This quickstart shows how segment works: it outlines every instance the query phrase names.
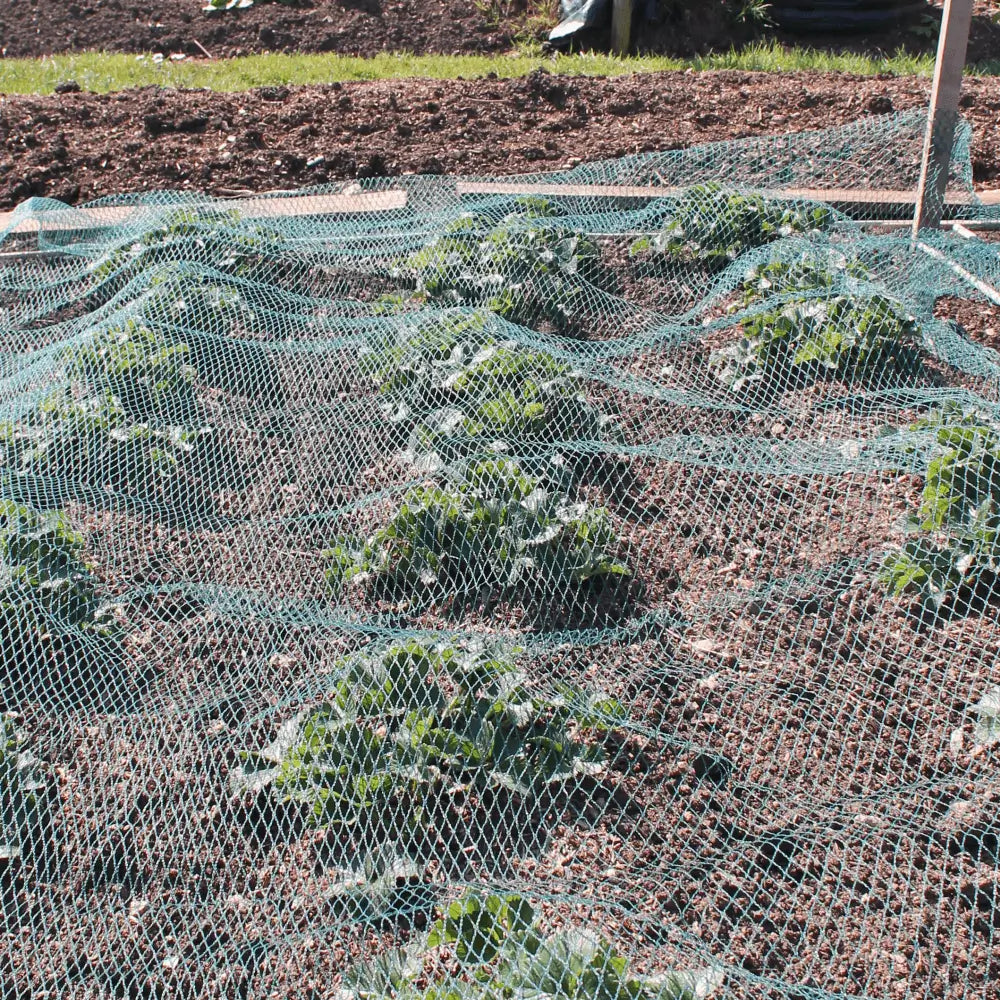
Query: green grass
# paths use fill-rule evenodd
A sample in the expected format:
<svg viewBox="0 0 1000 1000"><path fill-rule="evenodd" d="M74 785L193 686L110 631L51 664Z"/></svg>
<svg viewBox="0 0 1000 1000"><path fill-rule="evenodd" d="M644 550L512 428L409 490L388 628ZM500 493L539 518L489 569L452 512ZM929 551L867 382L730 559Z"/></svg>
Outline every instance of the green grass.
<svg viewBox="0 0 1000 1000"><path fill-rule="evenodd" d="M883 58L799 48L787 49L773 43L755 45L725 53L690 59L650 56L619 58L599 53L550 56L529 52L491 56L382 54L371 59L325 54L268 54L216 60L153 61L153 57L94 52L33 59L0 59L0 94L47 94L61 81L74 80L87 91L106 92L150 85L177 88L206 88L227 93L268 85L320 84L341 81L421 77L440 79L473 78L493 73L504 78L522 76L541 66L557 74L610 76L671 70L815 71L857 74L929 75L934 62L930 56L915 56L901 52ZM968 68L970 73L1000 75L1000 59L988 65Z"/></svg>

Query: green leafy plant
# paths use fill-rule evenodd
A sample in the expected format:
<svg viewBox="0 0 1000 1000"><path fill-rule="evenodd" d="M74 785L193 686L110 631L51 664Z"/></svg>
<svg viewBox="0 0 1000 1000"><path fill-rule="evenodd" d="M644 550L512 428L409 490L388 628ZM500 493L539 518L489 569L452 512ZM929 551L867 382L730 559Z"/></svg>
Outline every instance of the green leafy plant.
<svg viewBox="0 0 1000 1000"><path fill-rule="evenodd" d="M950 403L912 426L913 431L931 431L936 444L927 468L920 507L909 525L916 535L886 559L881 578L895 596L915 591L923 601L936 609L963 593L970 594L984 587L994 590L1000 577L1000 424L993 413L964 409L956 403Z"/></svg>
<svg viewBox="0 0 1000 1000"><path fill-rule="evenodd" d="M0 499L0 677L6 677L6 695L15 702L55 699L61 707L71 703L106 704L112 683L138 683L145 679L130 669L124 656L119 607L100 598L91 566L85 561L83 536L72 529L65 511L40 509L8 499Z"/></svg>
<svg viewBox="0 0 1000 1000"><path fill-rule="evenodd" d="M924 13L918 20L910 24L908 28L909 32L920 38L930 41L938 38L941 28L941 18L940 14L936 15L929 13Z"/></svg>
<svg viewBox="0 0 1000 1000"><path fill-rule="evenodd" d="M4 863L22 857L24 846L36 832L42 818L47 785L36 757L24 748L24 735L17 729L18 716L13 713L0 714L0 872Z"/></svg>
<svg viewBox="0 0 1000 1000"><path fill-rule="evenodd" d="M408 256L395 262L389 272L394 279L419 297L453 305L479 305L513 321L531 324L544 318L561 331L573 324L591 286L614 288L614 277L601 263L599 246L583 233L559 225L554 219L560 209L546 199L522 199L511 213L499 219L490 212L467 213L448 226L443 234Z"/></svg>
<svg viewBox="0 0 1000 1000"><path fill-rule="evenodd" d="M870 272L858 258L848 258L835 251L826 249L810 253L798 252L793 259L775 259L751 268L743 280L744 306L777 296L785 296L793 299L802 296L854 291L854 284L871 278Z"/></svg>
<svg viewBox="0 0 1000 1000"><path fill-rule="evenodd" d="M713 269L723 268L747 250L765 245L783 237L821 232L831 228L836 217L828 207L797 205L758 194L731 191L714 182L691 186L677 198L661 230L654 235L641 237L632 244L631 254L653 264L660 260L701 263Z"/></svg>
<svg viewBox="0 0 1000 1000"><path fill-rule="evenodd" d="M720 382L733 392L755 383L783 381L796 385L818 373L827 373L850 379L871 373L879 373L889 366L904 370L915 365L913 345L917 332L916 321L890 299L880 295L864 297L838 296L786 301L775 309L751 314L742 321L742 337L734 343L713 353L710 358L710 364Z"/></svg>
<svg viewBox="0 0 1000 1000"><path fill-rule="evenodd" d="M196 409L195 381L198 371L189 363L190 349L186 344L167 339L134 320L129 320L121 325L98 330L89 342L66 353L66 369L69 379L80 382L86 395L114 397L127 417L138 420L154 417L184 418Z"/></svg>
<svg viewBox="0 0 1000 1000"><path fill-rule="evenodd" d="M0 607L8 632L0 632L8 638L33 623L35 628L43 628L39 617L61 627L79 627L95 623L98 606L93 579L89 568L83 560L83 536L71 528L64 512L56 510L40 511L4 498L0 503Z"/></svg>
<svg viewBox="0 0 1000 1000"><path fill-rule="evenodd" d="M171 262L196 260L201 264L229 274L251 277L260 271L266 258L283 239L279 231L254 223L247 223L236 210L185 207L167 211L160 222L139 235L111 246L93 266L92 273L99 282L113 281L111 290L117 289L127 280L156 266Z"/></svg>
<svg viewBox="0 0 1000 1000"><path fill-rule="evenodd" d="M739 0L731 5L734 21L738 24L761 28L774 26L774 22L771 13L771 4L765 0Z"/></svg>
<svg viewBox="0 0 1000 1000"><path fill-rule="evenodd" d="M66 383L43 397L23 416L0 424L0 448L9 467L22 472L83 478L95 484L134 493L177 498L184 497L203 506L208 501L196 478L218 457L212 429L197 423L196 371L188 362L188 346L157 335L134 320L120 326L97 330L86 343L68 349L63 359Z"/></svg>
<svg viewBox="0 0 1000 1000"><path fill-rule="evenodd" d="M165 344L183 348L200 381L207 386L250 398L263 405L281 402L284 391L276 344L277 332L271 311L250 300L241 279L193 272L181 263L162 265L149 279L148 290L141 301L141 323L156 328ZM285 326L280 335L288 335Z"/></svg>
<svg viewBox="0 0 1000 1000"><path fill-rule="evenodd" d="M346 995L367 998L393 996L403 1000L509 1000L516 998L548 998L552 1000L700 1000L722 987L723 974L711 969L643 976L631 970L628 961L605 938L572 928L546 935L531 904L521 896L470 890L448 906L426 935L373 961L352 968L345 977ZM459 974L444 979L438 971L427 985L426 959L439 950L455 954Z"/></svg>
<svg viewBox="0 0 1000 1000"><path fill-rule="evenodd" d="M768 308L750 309L741 322L742 338L712 353L708 362L720 382L734 392L756 385L794 385L824 373L847 379L879 374L888 366L900 370L914 370L918 365L915 347L919 331L916 320L889 298L864 287L868 272L861 263L836 254L802 255L795 261L775 260L750 271L744 281L744 307L760 302L771 303Z"/></svg>
<svg viewBox="0 0 1000 1000"><path fill-rule="evenodd" d="M616 540L609 512L545 486L544 481L525 472L520 464L508 458L471 462L456 484L418 486L409 490L388 522L367 537L338 536L324 555L328 561L327 580L337 593L352 582L381 587L390 593L466 594L511 595L544 585L550 595L597 578L629 576L629 567L612 554Z"/></svg>
<svg viewBox="0 0 1000 1000"><path fill-rule="evenodd" d="M501 450L509 445L554 444L561 440L608 440L620 437L614 421L588 402L583 390L585 382L582 373L544 351L527 348L512 341L499 341L487 332L482 316L458 314L408 332L404 337L370 344L359 356L359 366L375 386L382 410L410 444L406 456L421 468L432 472L478 449Z"/></svg>
<svg viewBox="0 0 1000 1000"><path fill-rule="evenodd" d="M40 510L6 499L0 500L0 671L30 689L67 690L86 682L84 675L91 676L91 664L106 664L118 655L118 630L108 606L100 604L90 566L83 560L83 536L72 530L63 511ZM91 660L90 653L97 651L98 660Z"/></svg>
<svg viewBox="0 0 1000 1000"><path fill-rule="evenodd" d="M465 647L414 640L398 641L376 652L366 652L340 661L334 670L339 680L324 704L304 711L283 725L273 743L259 754L247 755L242 769L232 779L237 794L267 788L278 800L299 804L314 825L348 830L357 826L363 841L376 835L390 843L455 829L466 811L505 807L522 815L584 778L604 771L601 747L585 745L570 734L578 704L585 710L584 721L591 731L605 731L622 722L623 708L614 700L564 687L552 698L533 691L511 652L481 645Z"/></svg>

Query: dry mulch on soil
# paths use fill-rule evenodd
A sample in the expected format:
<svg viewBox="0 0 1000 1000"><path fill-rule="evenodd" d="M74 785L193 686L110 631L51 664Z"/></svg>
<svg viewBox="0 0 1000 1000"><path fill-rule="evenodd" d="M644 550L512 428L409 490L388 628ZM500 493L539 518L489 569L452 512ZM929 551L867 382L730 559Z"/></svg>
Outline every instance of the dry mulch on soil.
<svg viewBox="0 0 1000 1000"><path fill-rule="evenodd" d="M0 0L0 50L9 57L32 57L94 48L109 51L202 54L199 43L218 58L267 51L333 52L366 56L385 50L431 53L499 51L510 47L519 35L546 37L546 26L555 22L555 4L539 0L475 3L458 0L340 0L285 0L281 3L259 1L247 10L203 12L206 0L158 0L154 7L131 0L80 0L73 4ZM646 3L632 38L640 50L685 56L713 51L723 52L757 38L775 38L782 43L866 53L905 51L933 54L936 43L935 9L928 2L927 15L901 19L884 31L836 35L818 31L800 35L739 24L730 6L717 2L678 4L661 0L651 13ZM969 46L970 63L995 58L1000 42L1000 26L993 20L997 0L976 0ZM609 31L606 25L581 35L581 44L607 48Z"/></svg>
<svg viewBox="0 0 1000 1000"><path fill-rule="evenodd" d="M348 178L419 173L505 174L565 168L579 162L682 147L718 140L830 127L865 117L924 106L931 82L920 78L860 78L837 74L668 73L614 79L557 77L541 72L516 80L358 82L319 88L267 88L239 94L145 90L109 95L77 94L0 98L0 209L10 208L33 194L75 203L115 193L180 189L226 194L300 187ZM1000 83L991 77L968 80L962 110L974 128L973 173L982 187L1000 186Z"/></svg>
<svg viewBox="0 0 1000 1000"><path fill-rule="evenodd" d="M384 3L377 0L318 0L312 3L258 3L246 10L204 12L207 0L159 0L154 6L128 0L88 0L67 4L0 0L0 46L8 58L35 57L61 52L90 50L203 54L198 42L217 58L270 51L335 52L369 57L383 50L410 51L420 53L479 52L504 50L512 44L511 23L505 29L486 17L486 7L461 0L400 0Z"/></svg>

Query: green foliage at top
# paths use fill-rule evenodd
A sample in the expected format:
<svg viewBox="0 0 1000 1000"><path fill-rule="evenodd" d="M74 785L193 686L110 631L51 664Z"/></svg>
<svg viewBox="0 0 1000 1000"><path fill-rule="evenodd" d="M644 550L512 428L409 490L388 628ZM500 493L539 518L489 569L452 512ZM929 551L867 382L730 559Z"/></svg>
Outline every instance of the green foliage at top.
<svg viewBox="0 0 1000 1000"><path fill-rule="evenodd" d="M582 373L548 353L497 339L487 331L482 317L462 314L419 327L402 338L370 345L359 357L360 369L371 379L386 417L406 435L409 459L430 472L484 447L493 450L537 444L554 444L561 440L599 440L617 437L613 420L587 401L584 391L585 380Z"/></svg>
<svg viewBox="0 0 1000 1000"><path fill-rule="evenodd" d="M282 239L281 232L255 223L247 224L236 210L228 210L184 207L168 211L160 223L145 230L138 238L112 246L93 267L93 275L100 281L114 280L119 283L160 264L176 261L196 261L233 275L252 276L260 266L265 255L273 252Z"/></svg>
<svg viewBox="0 0 1000 1000"><path fill-rule="evenodd" d="M133 320L122 325L96 330L88 342L68 349L63 359L66 382L39 400L24 416L0 424L0 450L8 466L19 471L84 479L96 485L142 494L177 496L182 486L190 491L195 473L206 468L211 449L211 430L197 424L196 371L188 361L188 346L167 339Z"/></svg>
<svg viewBox="0 0 1000 1000"><path fill-rule="evenodd" d="M614 277L601 263L599 247L586 234L559 225L556 217L562 212L554 202L539 198L528 198L518 200L513 211L501 217L487 211L465 214L447 227L444 233L410 255L395 262L389 272L394 279L420 297L451 305L480 305L514 322L533 324L545 319L561 331L572 325L585 302L589 287L614 288Z"/></svg>
<svg viewBox="0 0 1000 1000"><path fill-rule="evenodd" d="M328 561L327 579L336 592L352 582L383 585L388 591L418 597L421 591L431 596L484 594L500 597L544 586L548 595L557 595L590 579L629 575L629 568L613 555L616 539L608 510L571 498L527 472L515 460L500 458L471 462L457 483L418 486L408 491L388 522L367 537L338 537L324 554Z"/></svg>
<svg viewBox="0 0 1000 1000"><path fill-rule="evenodd" d="M915 591L924 602L936 608L963 592L972 592L984 585L994 591L1000 578L1000 425L995 414L965 409L953 402L913 425L912 430L933 432L936 446L926 472L920 507L909 525L916 534L886 560L882 578L895 596Z"/></svg>
<svg viewBox="0 0 1000 1000"><path fill-rule="evenodd" d="M787 236L817 233L831 228L836 217L829 207L797 205L758 194L732 191L715 182L691 186L676 200L662 229L652 236L644 236L633 243L631 253L654 262L658 259L701 263L713 269L722 269L745 252Z"/></svg>
<svg viewBox="0 0 1000 1000"><path fill-rule="evenodd" d="M650 975L636 973L608 940L573 928L546 935L532 905L521 896L470 890L448 906L426 935L417 938L408 946L351 969L345 978L345 995L366 998L393 996L401 1000L514 1000L521 997L554 1000L701 1000L722 986L723 975L711 969ZM428 958L437 957L436 949L456 957L459 975L443 978L439 966L429 975L424 971Z"/></svg>
<svg viewBox="0 0 1000 1000"><path fill-rule="evenodd" d="M0 863L21 856L23 845L39 822L43 791L46 785L35 757L24 749L24 739L17 727L17 717L11 713L0 714Z"/></svg>
<svg viewBox="0 0 1000 1000"><path fill-rule="evenodd" d="M750 272L743 286L747 302L776 300L769 308L751 310L741 323L742 338L710 355L710 364L720 382L734 392L759 384L795 384L821 373L848 379L878 375L887 367L901 369L914 368L918 327L915 319L889 297L868 291L837 291L848 277L864 278L865 272L859 263L843 259L828 263L805 258L797 263L777 261Z"/></svg>
<svg viewBox="0 0 1000 1000"><path fill-rule="evenodd" d="M237 793L267 787L280 799L302 804L316 826L359 827L361 837L383 836L392 841L404 841L454 826L464 809L479 809L488 794L492 803L507 802L511 808L510 820L528 804L604 770L600 746L587 746L569 734L571 725L604 731L621 722L624 713L618 702L562 685L554 698L533 690L510 652L494 647L471 647L407 640L341 660L334 668L337 684L323 705L301 712L282 727L274 743L259 754L251 755L232 782Z"/></svg>

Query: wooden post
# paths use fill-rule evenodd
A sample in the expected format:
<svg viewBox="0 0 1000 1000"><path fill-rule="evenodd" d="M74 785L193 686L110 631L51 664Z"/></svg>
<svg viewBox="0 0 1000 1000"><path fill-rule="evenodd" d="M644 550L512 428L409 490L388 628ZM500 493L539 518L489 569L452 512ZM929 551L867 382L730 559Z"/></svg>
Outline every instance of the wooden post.
<svg viewBox="0 0 1000 1000"><path fill-rule="evenodd" d="M938 227L942 216L955 130L958 118L958 106L974 0L945 0L921 167L913 226L914 236L924 227Z"/></svg>
<svg viewBox="0 0 1000 1000"><path fill-rule="evenodd" d="M623 56L627 55L629 51L633 11L633 0L613 0L611 43L612 50L616 55Z"/></svg>

